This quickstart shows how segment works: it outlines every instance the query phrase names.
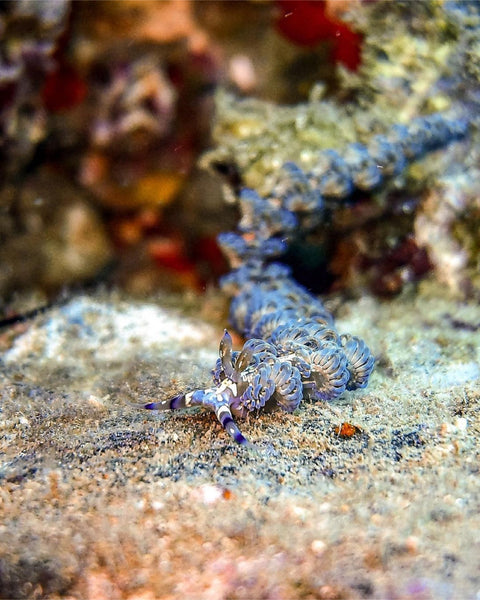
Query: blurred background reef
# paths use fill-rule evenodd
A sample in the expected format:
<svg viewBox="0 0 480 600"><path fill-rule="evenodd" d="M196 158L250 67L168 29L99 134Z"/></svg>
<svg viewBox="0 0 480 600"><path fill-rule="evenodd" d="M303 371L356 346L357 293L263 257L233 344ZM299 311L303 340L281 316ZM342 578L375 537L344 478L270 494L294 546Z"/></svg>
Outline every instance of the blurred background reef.
<svg viewBox="0 0 480 600"><path fill-rule="evenodd" d="M301 168L312 167L319 150L344 148L349 142L363 142L395 123L409 123L414 117L460 107L472 120L469 138L433 153L379 189L357 194L333 208L321 228L291 246L286 260L297 266L294 275L316 292L343 291L357 296L365 290L388 297L432 274L456 294L475 295L479 289L479 149L476 116L479 97L480 16L477 2L290 1L192 2L185 0L101 2L35 1L23 0L1 4L0 105L0 312L4 318L41 305L74 286L103 282L140 295L161 289L198 292L213 284L228 269L216 242L217 233L233 228L238 216L233 203L243 185L269 195L285 161L294 159Z"/></svg>

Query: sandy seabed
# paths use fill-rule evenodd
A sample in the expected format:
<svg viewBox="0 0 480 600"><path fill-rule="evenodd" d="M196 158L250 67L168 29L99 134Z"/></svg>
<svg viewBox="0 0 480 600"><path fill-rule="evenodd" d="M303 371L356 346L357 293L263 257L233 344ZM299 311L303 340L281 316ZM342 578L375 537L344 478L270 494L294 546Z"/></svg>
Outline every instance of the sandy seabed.
<svg viewBox="0 0 480 600"><path fill-rule="evenodd" d="M253 416L239 425L254 449L235 446L211 414L198 409L165 414L137 410L135 403L152 401L182 390L209 385L222 328L188 316L161 297L142 302L104 293L76 297L30 322L2 332L0 391L0 598L174 599L307 599L311 598L474 599L480 598L480 310L478 303L451 299L435 284L424 283L421 290L384 303L368 296L337 307L337 329L364 337L378 359L368 389L348 394L332 404L305 403L293 414L278 412Z"/></svg>

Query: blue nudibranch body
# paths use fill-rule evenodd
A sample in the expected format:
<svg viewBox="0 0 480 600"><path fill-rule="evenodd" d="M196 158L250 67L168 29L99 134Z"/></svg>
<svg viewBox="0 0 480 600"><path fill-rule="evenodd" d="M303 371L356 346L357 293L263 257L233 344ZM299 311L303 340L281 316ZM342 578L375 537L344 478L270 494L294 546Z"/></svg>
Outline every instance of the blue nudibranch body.
<svg viewBox="0 0 480 600"><path fill-rule="evenodd" d="M271 196L263 198L253 190L245 189L240 193L239 202L241 214L238 231L221 234L218 241L234 269L220 281L222 288L233 297L230 312L230 320L233 327L248 339L240 351L233 351L231 337L226 330L220 343L219 358L213 372L214 385L210 388L182 393L170 399L143 405L150 410L171 410L201 405L213 410L224 429L240 444L248 443L233 419L275 405L288 412L293 412L304 398L320 401L329 401L348 391L366 387L374 365L374 358L363 340L348 334L340 335L335 328L333 318L318 299L293 280L289 267L270 260L285 252L290 238L312 228L321 223L326 203L348 197L354 189L369 190L379 187L385 178L398 175L408 162L467 134L468 122L453 114L437 113L415 119L408 125L397 125L384 135L375 135L368 145L351 144L342 156L334 150L321 151L318 157L318 167L306 173L293 162L286 163Z"/></svg>

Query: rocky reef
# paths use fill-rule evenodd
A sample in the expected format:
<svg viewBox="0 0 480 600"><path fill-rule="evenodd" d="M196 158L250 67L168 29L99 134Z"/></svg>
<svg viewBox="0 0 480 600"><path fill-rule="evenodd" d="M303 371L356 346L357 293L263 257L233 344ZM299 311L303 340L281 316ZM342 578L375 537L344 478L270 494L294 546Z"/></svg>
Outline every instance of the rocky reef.
<svg viewBox="0 0 480 600"><path fill-rule="evenodd" d="M309 286L320 290L346 288L353 292L366 286L379 294L397 294L407 282L416 281L430 271L456 293L471 293L478 288L476 272L477 246L474 235L459 223L472 220L478 225L478 204L472 193L478 179L477 159L478 133L477 103L479 80L471 61L472 49L478 39L480 18L476 4L424 2L418 9L407 3L398 3L393 7L376 2L351 9L349 18L353 26L363 33L362 59L355 73L339 66L339 84L333 93L320 85L315 86L308 101L292 106L280 106L260 100L239 98L223 92L218 93L214 138L218 146L203 157L203 164L225 177L230 190L227 197L232 201L242 185L253 188L263 197L277 197L292 187L292 178L296 178L298 188L315 187L331 200L321 225L293 247L289 258L298 265L320 254L323 258L305 273L299 272ZM413 123L423 123L424 130L417 135L428 137L430 125L420 118L440 111L459 115L465 120L463 142L429 155L403 172L398 161L382 140L387 130L397 124L396 135ZM365 152L363 182L358 174L355 186L346 162L362 161L360 145L367 149L375 145L369 167ZM455 184L456 199L446 200L444 179ZM433 195L447 203L440 208L425 198ZM316 271L323 270L325 274L319 287L315 285ZM301 184L299 175L292 175L292 168L308 175ZM431 232L426 222L436 222ZM281 169L286 163L296 166Z"/></svg>

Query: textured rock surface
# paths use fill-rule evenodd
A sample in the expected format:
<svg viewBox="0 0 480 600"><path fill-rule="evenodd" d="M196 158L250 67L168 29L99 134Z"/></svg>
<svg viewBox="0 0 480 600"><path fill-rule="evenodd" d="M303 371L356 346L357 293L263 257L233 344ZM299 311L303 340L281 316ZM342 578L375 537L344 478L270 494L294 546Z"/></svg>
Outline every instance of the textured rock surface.
<svg viewBox="0 0 480 600"><path fill-rule="evenodd" d="M199 411L160 415L139 411L131 404L161 398L182 388L209 384L208 369L215 361L221 328L182 316L174 306L185 299L159 299L141 303L101 294L76 298L33 321L2 332L0 475L0 597L135 598L386 598L476 598L479 591L479 506L480 310L474 303L452 301L425 283L421 295L382 303L369 297L340 306L331 300L338 326L365 338L377 356L377 366L368 389L327 405L303 403L292 416L282 412L252 416L242 425L257 451L235 446L211 414ZM190 313L202 311L200 306L190 306Z"/></svg>

